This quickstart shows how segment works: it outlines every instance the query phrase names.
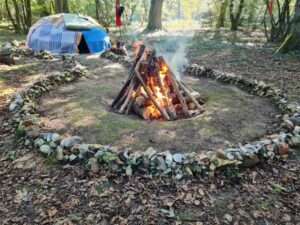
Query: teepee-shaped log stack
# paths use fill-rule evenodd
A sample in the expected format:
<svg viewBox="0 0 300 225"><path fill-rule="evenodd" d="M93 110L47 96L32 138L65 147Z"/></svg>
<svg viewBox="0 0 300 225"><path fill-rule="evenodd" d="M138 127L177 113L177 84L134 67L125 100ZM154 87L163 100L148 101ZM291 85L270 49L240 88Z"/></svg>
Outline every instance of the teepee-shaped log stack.
<svg viewBox="0 0 300 225"><path fill-rule="evenodd" d="M127 114L131 111L135 112L144 119L154 119L175 120L179 118L188 118L200 114L205 109L201 106L202 102L200 94L194 91L181 80L177 79L171 69L162 56L156 57L155 50L146 48L145 44L139 43L136 44L136 58L132 69L124 85L119 93L112 103L111 107L119 113Z"/></svg>

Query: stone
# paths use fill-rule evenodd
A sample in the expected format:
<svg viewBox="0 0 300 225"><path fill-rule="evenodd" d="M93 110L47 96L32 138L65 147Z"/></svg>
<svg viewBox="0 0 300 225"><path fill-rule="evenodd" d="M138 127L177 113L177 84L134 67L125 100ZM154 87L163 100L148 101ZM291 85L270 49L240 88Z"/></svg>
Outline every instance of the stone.
<svg viewBox="0 0 300 225"><path fill-rule="evenodd" d="M167 153L166 156L166 161L165 159L166 164L170 167L171 166L173 161L173 157L171 153Z"/></svg>
<svg viewBox="0 0 300 225"><path fill-rule="evenodd" d="M259 157L255 154L252 154L248 157L244 157L243 160L242 166L248 168L248 167L252 167L259 163L260 161Z"/></svg>
<svg viewBox="0 0 300 225"><path fill-rule="evenodd" d="M63 150L64 149L60 146L59 145L56 149L56 158L58 161L62 161L64 157Z"/></svg>
<svg viewBox="0 0 300 225"><path fill-rule="evenodd" d="M300 135L300 126L295 126L293 133L295 135Z"/></svg>
<svg viewBox="0 0 300 225"><path fill-rule="evenodd" d="M37 126L30 126L27 130L27 136L33 139L34 139L40 136L40 131L41 131L39 127Z"/></svg>
<svg viewBox="0 0 300 225"><path fill-rule="evenodd" d="M84 141L83 140L81 137L77 136L71 136L73 137L69 137L62 140L60 145L65 147L70 148L74 146L76 144L80 144Z"/></svg>
<svg viewBox="0 0 300 225"><path fill-rule="evenodd" d="M34 122L31 120L24 120L23 122L22 120L20 124L25 127L28 127L34 125Z"/></svg>
<svg viewBox="0 0 300 225"><path fill-rule="evenodd" d="M22 137L26 135L26 127L22 125L19 125L16 131L16 136L18 137Z"/></svg>
<svg viewBox="0 0 300 225"><path fill-rule="evenodd" d="M132 177L133 171L131 165L128 165L126 169L126 175L130 177L131 175Z"/></svg>
<svg viewBox="0 0 300 225"><path fill-rule="evenodd" d="M79 152L83 155L85 155L89 150L89 145L87 144L81 144L79 147Z"/></svg>
<svg viewBox="0 0 300 225"><path fill-rule="evenodd" d="M189 176L193 176L193 172L192 171L190 168L191 167L185 167L185 169L187 173Z"/></svg>
<svg viewBox="0 0 300 225"><path fill-rule="evenodd" d="M230 160L234 160L235 159L235 155L231 152L228 152L226 155L227 159Z"/></svg>
<svg viewBox="0 0 300 225"><path fill-rule="evenodd" d="M43 145L45 142L43 139L39 138L34 141L34 145L35 147L39 147Z"/></svg>
<svg viewBox="0 0 300 225"><path fill-rule="evenodd" d="M40 146L39 151L44 154L47 155L51 154L51 149L49 145L44 144Z"/></svg>
<svg viewBox="0 0 300 225"><path fill-rule="evenodd" d="M227 155L226 155L225 151L221 150L223 149L219 149L215 151L216 157L220 159L225 159L223 160L227 159Z"/></svg>
<svg viewBox="0 0 300 225"><path fill-rule="evenodd" d="M293 146L298 147L300 147L300 135L296 135L291 138L291 143L292 141Z"/></svg>
<svg viewBox="0 0 300 225"><path fill-rule="evenodd" d="M31 142L29 139L26 139L24 143L25 146L29 146Z"/></svg>
<svg viewBox="0 0 300 225"><path fill-rule="evenodd" d="M280 155L283 155L287 154L289 147L290 146L286 143L281 143L279 144L278 145L278 151Z"/></svg>
<svg viewBox="0 0 300 225"><path fill-rule="evenodd" d="M59 141L60 135L56 133L52 133L54 134L51 134L51 141L55 142Z"/></svg>
<svg viewBox="0 0 300 225"><path fill-rule="evenodd" d="M145 153L143 154L148 155L149 160L155 153L156 155L156 151L153 147L149 147L145 152Z"/></svg>
<svg viewBox="0 0 300 225"><path fill-rule="evenodd" d="M95 157L91 158L88 160L88 164L90 169L93 173L98 173L100 170L100 165L97 159L98 158L93 158Z"/></svg>
<svg viewBox="0 0 300 225"><path fill-rule="evenodd" d="M176 173L176 178L177 180L181 180L183 176L184 175L180 172Z"/></svg>
<svg viewBox="0 0 300 225"><path fill-rule="evenodd" d="M167 166L163 157L159 156L155 159L157 160L158 167L163 171L167 169Z"/></svg>
<svg viewBox="0 0 300 225"><path fill-rule="evenodd" d="M175 162L179 164L181 164L183 160L183 155L179 153L175 154L173 156L174 163Z"/></svg>
<svg viewBox="0 0 300 225"><path fill-rule="evenodd" d="M295 126L300 126L300 115L297 114L295 115L291 117L290 116L290 120L294 125Z"/></svg>
<svg viewBox="0 0 300 225"><path fill-rule="evenodd" d="M77 158L78 157L74 154L71 154L69 157L69 161L72 162L76 160Z"/></svg>
<svg viewBox="0 0 300 225"><path fill-rule="evenodd" d="M285 119L283 122L283 126L287 128L288 130L292 131L294 129L294 125L292 121L288 119Z"/></svg>
<svg viewBox="0 0 300 225"><path fill-rule="evenodd" d="M231 223L233 221L233 217L229 214L226 213L224 217L227 221Z"/></svg>
<svg viewBox="0 0 300 225"><path fill-rule="evenodd" d="M10 104L9 109L10 111L14 111L17 107L22 105L24 101L23 100L20 94L21 93L17 93L13 102Z"/></svg>

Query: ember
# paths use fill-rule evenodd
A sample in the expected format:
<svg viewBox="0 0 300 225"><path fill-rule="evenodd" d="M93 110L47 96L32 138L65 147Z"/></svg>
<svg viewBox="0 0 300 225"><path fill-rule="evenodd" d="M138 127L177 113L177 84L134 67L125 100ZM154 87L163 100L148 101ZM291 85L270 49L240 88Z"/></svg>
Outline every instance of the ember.
<svg viewBox="0 0 300 225"><path fill-rule="evenodd" d="M179 118L187 118L198 115L204 111L204 109L201 105L203 102L199 93L194 91L182 81L176 78L171 69L167 64L162 56L157 57L154 49L148 48L142 43L136 43L136 58L129 76L118 95L114 100L111 107L120 113L128 114L131 110L146 120L153 119L175 120Z"/></svg>

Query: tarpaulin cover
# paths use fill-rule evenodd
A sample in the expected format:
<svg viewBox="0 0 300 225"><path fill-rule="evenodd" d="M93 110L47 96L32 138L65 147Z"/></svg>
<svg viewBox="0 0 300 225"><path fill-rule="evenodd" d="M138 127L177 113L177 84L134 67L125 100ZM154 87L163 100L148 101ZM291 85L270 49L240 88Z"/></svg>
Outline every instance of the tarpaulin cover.
<svg viewBox="0 0 300 225"><path fill-rule="evenodd" d="M91 30L93 26L93 24L87 19L81 16L77 16L79 15L65 13L63 16L66 28L72 30Z"/></svg>
<svg viewBox="0 0 300 225"><path fill-rule="evenodd" d="M37 51L47 50L53 53L77 53L78 51L77 41L79 32L71 31L67 30L63 24L56 28L55 26L46 20L42 20L37 24L30 29L28 37L28 45L32 50Z"/></svg>
<svg viewBox="0 0 300 225"><path fill-rule="evenodd" d="M89 49L90 53L95 53L103 51L107 49L111 48L110 41L110 40L106 32L98 28L94 27L89 31L83 30L81 31L84 37ZM102 41L99 41L100 40Z"/></svg>
<svg viewBox="0 0 300 225"><path fill-rule="evenodd" d="M90 51L90 53L95 53L99 52L104 51L110 48L110 40L106 32L100 28L97 27L98 23L92 21L95 21L88 17L86 17L89 22L92 26L90 30L71 30L66 27L66 23L60 18L64 18L64 14L59 14L52 16L46 17L41 19L32 26L29 31L27 38L27 42L29 47L35 51L47 50L53 53L78 53L78 39L82 33L84 37Z"/></svg>

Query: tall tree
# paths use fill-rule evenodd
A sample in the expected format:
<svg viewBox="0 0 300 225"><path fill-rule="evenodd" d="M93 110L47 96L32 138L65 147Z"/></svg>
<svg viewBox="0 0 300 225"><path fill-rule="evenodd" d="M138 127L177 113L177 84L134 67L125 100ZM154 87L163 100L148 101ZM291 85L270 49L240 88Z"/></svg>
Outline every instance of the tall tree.
<svg viewBox="0 0 300 225"><path fill-rule="evenodd" d="M278 52L284 53L288 52L292 50L300 50L300 0L296 0L296 2L294 8L294 16L291 28L291 32L287 37L283 43L278 50Z"/></svg>
<svg viewBox="0 0 300 225"><path fill-rule="evenodd" d="M216 26L219 30L220 27L224 27L225 17L228 4L228 1L230 0L223 0L221 3L221 5L219 13L218 20Z"/></svg>
<svg viewBox="0 0 300 225"><path fill-rule="evenodd" d="M55 13L68 13L69 11L68 0L55 0Z"/></svg>
<svg viewBox="0 0 300 225"><path fill-rule="evenodd" d="M239 9L235 10L235 2L234 0L230 0L230 16L231 26L231 30L232 30L236 31L238 28L239 23L240 25L240 21L242 13L244 6L244 0L240 0L239 3L238 8Z"/></svg>
<svg viewBox="0 0 300 225"><path fill-rule="evenodd" d="M146 30L149 31L153 31L162 29L162 13L163 1L165 0L151 0L151 4L149 13L148 24Z"/></svg>

